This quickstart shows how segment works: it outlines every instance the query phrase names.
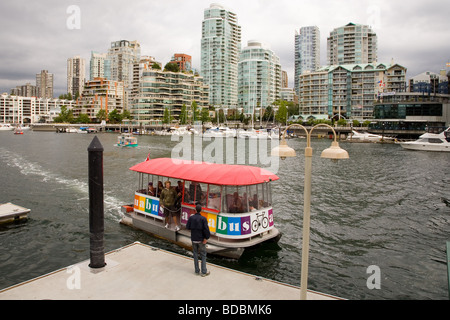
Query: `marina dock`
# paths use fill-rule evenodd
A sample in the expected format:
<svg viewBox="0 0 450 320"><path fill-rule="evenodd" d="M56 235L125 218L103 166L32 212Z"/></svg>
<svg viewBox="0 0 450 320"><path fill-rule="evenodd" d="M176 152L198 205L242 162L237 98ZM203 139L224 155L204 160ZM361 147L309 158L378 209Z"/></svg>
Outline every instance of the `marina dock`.
<svg viewBox="0 0 450 320"><path fill-rule="evenodd" d="M7 203L3 204L0 204L0 224L3 223L13 222L13 221L27 218L28 214L31 210L11 203Z"/></svg>
<svg viewBox="0 0 450 320"><path fill-rule="evenodd" d="M25 282L0 290L0 300L78 300L87 299L110 300L261 300L298 300L300 296L300 288L208 263L209 276L203 277L195 275L192 258L149 246L141 243L137 242L105 254L106 267L95 269L89 267L89 260L64 268ZM313 300L334 300L340 298L318 292L308 291L307 298Z"/></svg>

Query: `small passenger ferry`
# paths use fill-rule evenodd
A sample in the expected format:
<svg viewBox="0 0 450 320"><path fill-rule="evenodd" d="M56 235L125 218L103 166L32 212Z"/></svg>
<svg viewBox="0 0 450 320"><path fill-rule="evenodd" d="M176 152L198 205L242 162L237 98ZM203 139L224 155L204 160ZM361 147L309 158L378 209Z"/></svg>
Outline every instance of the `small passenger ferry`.
<svg viewBox="0 0 450 320"><path fill-rule="evenodd" d="M135 137L130 133L124 133L120 135L119 134L117 141L117 146L126 147L138 147L137 138Z"/></svg>
<svg viewBox="0 0 450 320"><path fill-rule="evenodd" d="M274 219L271 194L271 182L280 179L276 175L265 169L253 166L221 164L166 158L158 158L144 161L129 169L139 173L139 182L134 198L134 204L122 206L123 217L121 223L147 232L157 237L168 240L187 249L191 249L190 231L185 228L188 218L195 213L195 205L199 203L202 207L201 215L206 217L211 235L206 247L208 253L235 259L239 259L245 249L267 241L279 241L281 234L274 224ZM159 195L167 179L171 182L171 186L177 192L179 205L176 209L178 225L171 224L167 229L164 223L164 212L160 204Z"/></svg>

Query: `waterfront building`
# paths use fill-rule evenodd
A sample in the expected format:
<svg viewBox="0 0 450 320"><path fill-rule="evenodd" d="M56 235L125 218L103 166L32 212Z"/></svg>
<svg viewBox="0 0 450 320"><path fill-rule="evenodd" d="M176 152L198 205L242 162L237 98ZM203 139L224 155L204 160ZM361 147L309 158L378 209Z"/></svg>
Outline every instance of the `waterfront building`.
<svg viewBox="0 0 450 320"><path fill-rule="evenodd" d="M78 56L72 58L68 58L67 63L67 92L71 94L74 99L77 95L80 95L83 90L84 84L86 80L85 69L85 59Z"/></svg>
<svg viewBox="0 0 450 320"><path fill-rule="evenodd" d="M281 67L279 57L271 50L260 42L252 40L248 42L248 46L242 49L238 65L238 107L243 109L243 113L247 115L253 115L256 107L264 109L271 105L275 101L280 99L281 81Z"/></svg>
<svg viewBox="0 0 450 320"><path fill-rule="evenodd" d="M201 54L201 76L203 77L205 84L209 85L209 104L218 107L223 107L234 108L237 106L238 94L238 70L239 54L241 47L241 27L238 23L236 14L218 4L212 4L204 10L204 19L202 23Z"/></svg>
<svg viewBox="0 0 450 320"><path fill-rule="evenodd" d="M134 63L133 68L132 90L131 94L133 98L131 104L133 104L133 102L136 97L139 93L139 88L141 79L142 79L144 69L152 68L153 64L155 63L161 68L163 67L162 66L161 62L157 62L154 57L145 55L147 56L141 56L139 60Z"/></svg>
<svg viewBox="0 0 450 320"><path fill-rule="evenodd" d="M406 68L398 64L372 63L367 64L358 64L325 66L314 72L301 74L299 87L300 91L299 102L300 114L316 117L326 115L330 118L338 119L342 118L364 120L373 118L373 103L379 94L393 92L402 92L406 91Z"/></svg>
<svg viewBox="0 0 450 320"><path fill-rule="evenodd" d="M96 78L103 78L110 79L111 77L111 65L110 61L107 57L107 53L100 53L92 51L91 50L90 67L90 80L94 80Z"/></svg>
<svg viewBox="0 0 450 320"><path fill-rule="evenodd" d="M434 94L438 93L443 94L447 94L449 93L448 89L449 85L449 76L445 75L445 70L442 70L439 74L428 71L420 74L413 77L409 80L409 92L419 92L427 94Z"/></svg>
<svg viewBox="0 0 450 320"><path fill-rule="evenodd" d="M21 96L26 97L37 97L38 95L38 90L37 86L30 84L32 83L27 83L24 85L16 86L16 88L11 89L11 95Z"/></svg>
<svg viewBox="0 0 450 320"><path fill-rule="evenodd" d="M423 133L427 127L446 127L450 125L450 94L438 94L429 95L418 92L391 92L389 93L383 93L379 95L374 105L373 119L370 125L371 132L388 134L415 135L418 131Z"/></svg>
<svg viewBox="0 0 450 320"><path fill-rule="evenodd" d="M41 70L40 74L36 74L36 85L38 89L38 97L45 98L49 98L49 99L53 98L53 84L54 78L53 74L49 73L48 70Z"/></svg>
<svg viewBox="0 0 450 320"><path fill-rule="evenodd" d="M123 112L125 103L125 89L122 81L115 81L104 78L95 78L95 79L87 81L81 95L77 101L76 106L73 111L73 114L75 118L82 114L87 114L92 122L98 122L97 115L100 110L105 110L107 116L115 108L119 113Z"/></svg>
<svg viewBox="0 0 450 320"><path fill-rule="evenodd" d="M320 66L320 32L318 26L308 26L304 27L301 27L299 31L295 30L295 57L294 86L297 96L299 93L299 76L303 73L316 71Z"/></svg>
<svg viewBox="0 0 450 320"><path fill-rule="evenodd" d="M358 64L371 63L377 61L377 38L376 34L369 26L351 23L346 25L338 28L335 28L327 39L327 55L328 65Z"/></svg>
<svg viewBox="0 0 450 320"><path fill-rule="evenodd" d="M208 108L208 86L203 83L203 78L189 73L165 71L151 68L151 64L146 64L144 68L139 87L139 93L135 98L131 109L131 113L134 123L141 124L161 124L164 117L164 113L167 108L173 120L178 120L184 104L189 110L193 102L195 101L199 109L204 108Z"/></svg>
<svg viewBox="0 0 450 320"><path fill-rule="evenodd" d="M124 89L125 91L124 106L127 110L133 99L132 93L133 89L134 65L140 61L140 45L138 41L119 40L111 43L111 47L108 51L107 58L110 62L110 75L109 80L118 81L123 82Z"/></svg>
<svg viewBox="0 0 450 320"><path fill-rule="evenodd" d="M192 70L192 58L190 55L178 53L175 53L173 57L171 59L170 63L176 63L178 66L180 71L188 72Z"/></svg>
<svg viewBox="0 0 450 320"><path fill-rule="evenodd" d="M69 108L73 108L75 101L71 100L47 98L31 97L18 96L14 95L2 94L0 97L0 123L22 124L20 125L28 124L32 124L40 122L47 122L51 121L50 116L53 110L60 110L62 106L66 106Z"/></svg>

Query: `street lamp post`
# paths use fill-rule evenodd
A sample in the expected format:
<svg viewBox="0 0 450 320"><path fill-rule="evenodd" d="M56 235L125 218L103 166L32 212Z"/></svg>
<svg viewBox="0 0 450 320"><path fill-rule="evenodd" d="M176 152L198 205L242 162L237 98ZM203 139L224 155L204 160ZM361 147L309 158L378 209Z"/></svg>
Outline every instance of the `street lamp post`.
<svg viewBox="0 0 450 320"><path fill-rule="evenodd" d="M300 300L306 300L307 296L308 267L309 255L310 223L311 184L312 160L311 135L314 129L321 126L330 128L333 131L334 137L331 147L326 149L322 152L321 157L331 159L334 161L341 159L348 159L349 157L348 152L340 148L338 143L336 140L336 132L332 127L326 124L319 124L311 128L309 132L304 126L297 124L291 124L284 131L280 145L272 149L271 155L280 157L282 159L296 156L295 150L286 145L285 135L288 129L296 125L305 131L307 139L307 145L305 149L305 166L304 189L304 202L303 223L302 258L301 274L300 293Z"/></svg>

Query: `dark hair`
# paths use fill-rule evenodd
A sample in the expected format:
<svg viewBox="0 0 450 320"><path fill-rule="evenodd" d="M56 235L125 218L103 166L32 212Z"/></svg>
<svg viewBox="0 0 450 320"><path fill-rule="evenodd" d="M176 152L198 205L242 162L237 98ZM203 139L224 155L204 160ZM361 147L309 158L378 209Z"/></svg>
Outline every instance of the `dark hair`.
<svg viewBox="0 0 450 320"><path fill-rule="evenodd" d="M202 206L198 204L196 206L196 212L199 213L201 212L202 208Z"/></svg>

